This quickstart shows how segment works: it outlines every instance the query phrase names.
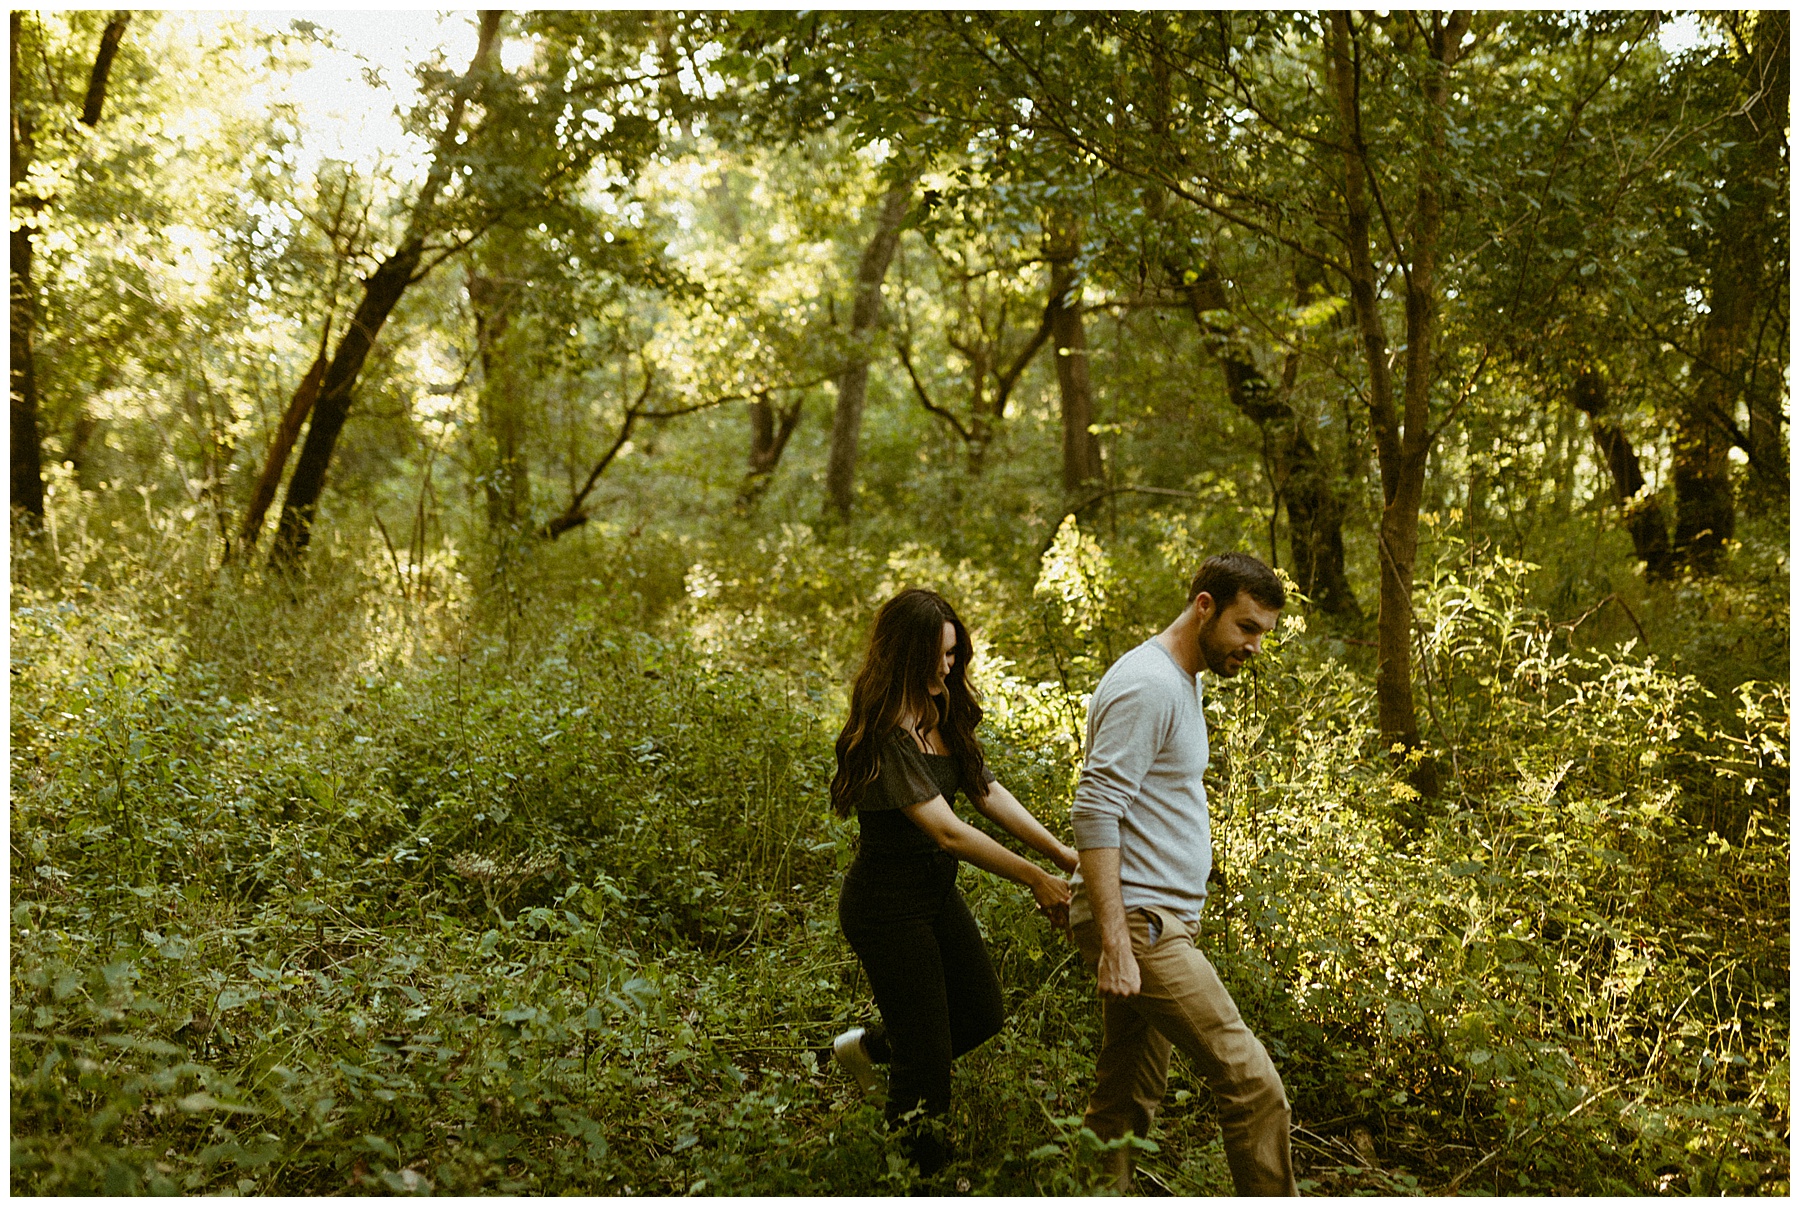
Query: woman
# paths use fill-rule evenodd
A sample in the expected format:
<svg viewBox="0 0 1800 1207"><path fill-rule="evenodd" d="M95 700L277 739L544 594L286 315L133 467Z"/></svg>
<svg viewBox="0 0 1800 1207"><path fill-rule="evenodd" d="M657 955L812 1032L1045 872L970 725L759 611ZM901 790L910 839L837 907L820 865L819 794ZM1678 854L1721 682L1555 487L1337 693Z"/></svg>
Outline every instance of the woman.
<svg viewBox="0 0 1800 1207"><path fill-rule="evenodd" d="M880 1083L872 1063L891 1065L886 1115L891 1124L922 1107L924 1116L942 1115L949 1108L952 1060L996 1034L1005 1020L1000 990L981 935L955 884L959 859L1030 888L1040 910L1058 926L1066 926L1070 886L958 818L949 804L960 789L986 817L1068 872L1077 868L1077 852L1055 838L988 772L974 731L983 713L966 678L972 647L966 628L944 598L915 587L895 595L876 615L866 655L852 685L849 717L836 741L837 771L831 785L832 806L840 817L857 812L861 834L858 853L844 880L839 909L840 924L868 977L883 1023L847 1031L834 1042L834 1056L868 1092ZM907 1137L909 1154L926 1174L947 1162L949 1152L929 1128L912 1128Z"/></svg>

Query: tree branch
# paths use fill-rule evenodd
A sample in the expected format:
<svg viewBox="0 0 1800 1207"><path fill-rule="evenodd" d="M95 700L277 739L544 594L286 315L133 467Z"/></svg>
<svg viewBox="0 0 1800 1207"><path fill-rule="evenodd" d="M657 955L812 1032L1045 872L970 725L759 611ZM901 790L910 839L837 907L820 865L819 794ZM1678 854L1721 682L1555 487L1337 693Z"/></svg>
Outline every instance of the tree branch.
<svg viewBox="0 0 1800 1207"><path fill-rule="evenodd" d="M1078 516L1094 505L1108 498L1123 494L1139 494L1163 497L1197 499L1202 496L1194 492L1169 488L1132 485L1122 485L1104 489L1069 510L1069 514ZM1039 551L1040 558L1049 549L1055 538L1054 531L1050 538L1044 542Z"/></svg>
<svg viewBox="0 0 1800 1207"><path fill-rule="evenodd" d="M101 117L111 68L121 38L130 17L129 11L116 11L104 29L91 73L80 121L91 128L96 126Z"/></svg>
<svg viewBox="0 0 1800 1207"><path fill-rule="evenodd" d="M619 432L613 443L597 463L581 488L573 497L562 515L551 520L545 527L545 534L553 539L570 529L586 522L589 516L582 509L582 505L604 471L627 442L636 423L644 415L643 408L653 388L654 374L646 362L644 387L636 399L627 409Z"/></svg>
<svg viewBox="0 0 1800 1207"><path fill-rule="evenodd" d="M995 403L995 414L1002 414L1011 392L1027 367L1051 336L1055 310L1054 301L1047 301L1039 327L1011 366L997 377L997 393Z"/></svg>
<svg viewBox="0 0 1800 1207"><path fill-rule="evenodd" d="M1352 51L1353 121L1350 132L1367 181L1370 185L1377 210L1380 214L1394 253L1396 263L1407 284L1408 292L1412 289L1411 272L1403 246L1396 231L1379 183L1362 129L1361 85L1363 77L1361 55L1362 44L1354 25L1346 19L1345 26Z"/></svg>
<svg viewBox="0 0 1800 1207"><path fill-rule="evenodd" d="M1338 262L1304 243L1234 211L1218 205L1202 195L1192 191L1168 174L1137 166L1076 131L1071 123L1056 116L1053 106L1061 105L1047 81L1003 32L989 23L988 30L1007 53L1032 79L1040 90L1040 96L1051 103L1033 110L1046 116L1049 128L1077 150L1085 152L1123 174L1167 189L1201 208L1245 229L1256 232L1332 269L1345 270ZM1002 67L985 48L974 43L962 21L953 28L972 50L999 73ZM1036 128L1037 122L1021 123Z"/></svg>
<svg viewBox="0 0 1800 1207"><path fill-rule="evenodd" d="M592 470L583 486L575 494L565 511L544 525L543 534L553 540L569 529L585 524L589 517L582 506L604 472L622 449L639 420L663 420L677 418L737 401L741 401L770 393L794 390L803 391L833 379L842 369L806 381L754 387L745 392L711 398L687 405L664 410L645 409L654 384L653 369L645 363L645 385L635 401L628 406L617 437Z"/></svg>
<svg viewBox="0 0 1800 1207"><path fill-rule="evenodd" d="M919 401L926 410L949 423L965 444L973 441L973 435L952 412L933 403L930 398L911 360L909 347L904 341L895 340L895 348L907 372Z"/></svg>
<svg viewBox="0 0 1800 1207"><path fill-rule="evenodd" d="M680 417L738 401L744 401L775 392L804 391L833 380L842 374L844 368L840 366L830 372L805 381L751 386L743 392L720 396L666 411L645 411L640 413L640 418L659 420Z"/></svg>

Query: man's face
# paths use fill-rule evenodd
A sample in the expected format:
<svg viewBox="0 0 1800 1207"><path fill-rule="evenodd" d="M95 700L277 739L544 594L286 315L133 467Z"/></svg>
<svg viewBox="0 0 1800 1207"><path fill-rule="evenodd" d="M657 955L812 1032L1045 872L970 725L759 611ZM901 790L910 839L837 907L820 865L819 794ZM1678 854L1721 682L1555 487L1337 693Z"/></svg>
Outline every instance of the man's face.
<svg viewBox="0 0 1800 1207"><path fill-rule="evenodd" d="M1208 670L1221 677L1233 677L1259 652L1262 639L1278 622L1279 612L1260 603L1247 593L1241 592L1222 611L1214 607L1210 596L1203 591L1194 602L1202 618L1197 637L1201 659Z"/></svg>

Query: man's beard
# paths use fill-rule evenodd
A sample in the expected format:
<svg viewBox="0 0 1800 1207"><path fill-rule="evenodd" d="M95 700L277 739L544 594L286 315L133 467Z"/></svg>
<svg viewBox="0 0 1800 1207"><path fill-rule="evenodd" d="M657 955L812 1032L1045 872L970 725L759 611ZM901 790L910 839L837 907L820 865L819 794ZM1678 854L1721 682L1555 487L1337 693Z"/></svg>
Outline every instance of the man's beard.
<svg viewBox="0 0 1800 1207"><path fill-rule="evenodd" d="M1228 661L1234 651L1215 647L1212 640L1220 615L1217 611L1202 624L1197 635L1197 642L1202 660L1208 670L1221 677L1234 677L1242 667L1242 662L1235 666L1228 665Z"/></svg>

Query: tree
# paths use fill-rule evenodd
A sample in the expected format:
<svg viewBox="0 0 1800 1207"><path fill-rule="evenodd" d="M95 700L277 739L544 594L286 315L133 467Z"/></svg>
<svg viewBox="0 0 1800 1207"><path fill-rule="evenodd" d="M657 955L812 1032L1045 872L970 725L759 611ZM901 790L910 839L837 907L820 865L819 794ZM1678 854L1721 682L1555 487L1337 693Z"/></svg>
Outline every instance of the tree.
<svg viewBox="0 0 1800 1207"><path fill-rule="evenodd" d="M1356 620L1363 614L1345 572L1342 526L1344 508L1329 467L1307 432L1307 426L1291 400L1301 359L1297 348L1286 355L1281 384L1271 382L1221 318L1231 310L1223 281L1212 267L1197 275L1176 265L1170 274L1177 281L1195 321L1222 372L1228 397L1236 408L1260 427L1277 494L1285 505L1289 522L1290 551L1295 581L1301 592L1327 614ZM1302 307L1318 302L1319 283L1308 276L1317 266L1303 260L1297 271L1297 304Z"/></svg>
<svg viewBox="0 0 1800 1207"><path fill-rule="evenodd" d="M740 505L747 506L755 502L764 492L801 417L804 394L797 394L790 402L778 405L772 402L768 393L762 393L751 399L748 405L751 429L751 440L745 477L739 496Z"/></svg>
<svg viewBox="0 0 1800 1207"><path fill-rule="evenodd" d="M979 478L986 466L989 449L1002 432L1008 405L1023 375L1052 335L1056 298L1051 296L1040 306L1037 324L1020 340L1014 336L1014 312L1029 304L1030 265L1042 256L1026 254L1025 232L1015 229L1010 216L967 195L950 204L936 191L927 192L927 206L934 215L921 225L922 240L930 252L930 278L915 285L911 273L903 271L903 311L894 345L920 405L948 426L963 444L969 473ZM949 369L959 357L967 400L960 408L951 405L942 384L933 380L931 360L943 360ZM942 346L923 356L918 346L930 318L939 315ZM970 212L935 218L953 205L970 208ZM902 267L909 266L902 248Z"/></svg>
<svg viewBox="0 0 1800 1207"><path fill-rule="evenodd" d="M1045 255L1051 267L1047 312L1054 349L1061 408L1062 487L1071 498L1083 485L1101 480L1103 473L1099 444L1092 429L1095 419L1088 350L1082 321L1081 280L1077 267L1081 252L1080 234L1066 215L1053 219L1046 233Z"/></svg>
<svg viewBox="0 0 1800 1207"><path fill-rule="evenodd" d="M1758 284L1786 277L1785 164L1755 132L1785 125L1785 55L1770 56L1769 45L1784 45L1785 26L1727 13L1700 27L1701 45L1673 56L1657 49L1655 13L1530 17L1521 47L1503 64L1521 99L1506 119L1561 128L1536 159L1518 157L1539 179L1487 190L1498 236L1484 268L1460 273L1465 312L1524 386L1548 404L1565 399L1585 413L1615 500L1628 501L1625 523L1649 577L1660 580L1681 569L1714 574L1737 518L1731 448L1743 454L1760 507L1785 491L1785 459L1755 452L1780 438L1781 394L1781 358L1769 345L1786 324L1786 291ZM1641 439L1667 435L1673 500L1659 500L1647 491L1632 433Z"/></svg>
<svg viewBox="0 0 1800 1207"><path fill-rule="evenodd" d="M366 231L366 213L352 212L353 183L347 170L338 178L335 199L327 197L328 183L320 181L324 213L317 215L320 231L328 240L331 253L330 280L324 291L327 306L321 325L318 351L286 405L270 439L261 468L237 531L239 543L244 550L253 549L261 534L269 507L273 504L291 451L314 405L328 365L334 317L346 266L356 254L358 243Z"/></svg>
<svg viewBox="0 0 1800 1207"><path fill-rule="evenodd" d="M33 275L35 230L43 223L49 199L34 192L29 181L38 151L39 131L47 113L37 90L24 84L20 63L21 48L32 50L25 36L24 13L15 9L10 16L11 194L16 211L11 236L10 303L11 328L10 341L11 363L9 378L11 506L35 525L43 520L44 503L35 336L38 320L38 291ZM78 120L91 129L101 120L113 62L131 14L116 11L101 32ZM44 37L41 19L36 19L35 43L47 71L56 71L41 44ZM60 92L54 79L45 81L52 99ZM58 117L54 102L47 112L53 122Z"/></svg>
<svg viewBox="0 0 1800 1207"><path fill-rule="evenodd" d="M1789 46L1787 12L1773 10L1756 15L1734 14L1727 21L1734 45L1732 104L1722 158L1723 189L1710 209L1708 230L1702 236L1708 305L1693 339L1694 385L1678 412L1672 444L1676 504L1673 539L1676 556L1699 571L1713 572L1736 527L1734 492L1728 452L1735 445L1743 450L1769 495L1785 495L1786 457L1780 438L1779 385L1762 347L1773 318L1782 312L1786 258L1777 251L1785 242L1786 144ZM1739 401L1748 403L1748 433L1736 424Z"/></svg>
<svg viewBox="0 0 1800 1207"><path fill-rule="evenodd" d="M1348 294L1360 354L1354 377L1381 469L1382 511L1375 543L1380 576L1376 695L1382 740L1410 750L1419 740L1411 671L1413 565L1432 450L1507 349L1525 345L1579 267L1578 252L1558 248L1548 257L1543 240L1583 206L1569 183L1587 156L1602 157L1610 146L1583 126L1592 95L1648 97L1611 84L1624 66L1643 60L1652 20L1606 16L1520 18L1454 13L1300 16L1264 14L1029 16L986 13L945 17L933 53L984 79L982 92L956 91L959 73L946 71L944 88L915 98L913 108L948 114L953 92L985 119L1048 137L1150 192L1165 191L1211 228L1205 237L1250 267L1276 248L1313 263ZM1514 68L1527 62L1566 84L1570 104L1551 109L1518 83ZM1513 289L1502 307L1479 308L1497 264ZM1226 280L1240 275L1236 265L1219 265Z"/></svg>
<svg viewBox="0 0 1800 1207"><path fill-rule="evenodd" d="M887 186L873 215L873 229L858 264L849 338L848 363L837 378L837 399L834 411L826 483L827 505L841 521L848 521L853 507L856 463L876 329L883 312L882 285L895 251L912 196L914 176L905 173Z"/></svg>
<svg viewBox="0 0 1800 1207"><path fill-rule="evenodd" d="M33 334L36 306L31 269L33 236L29 220L21 214L12 229L10 270L11 358L10 378L11 506L36 524L45 514L39 438L37 388L33 357ZM10 16L11 184L13 204L26 212L43 208L41 198L28 201L22 195L35 148L37 117L22 95L19 59L24 13L14 9Z"/></svg>
<svg viewBox="0 0 1800 1207"><path fill-rule="evenodd" d="M1424 137L1420 140L1410 248L1387 219L1385 252L1403 268L1405 291L1404 379L1400 409L1396 409L1386 325L1379 303L1380 281L1372 254L1371 185L1379 186L1364 132L1362 35L1347 13L1333 12L1327 34L1327 70L1339 122L1337 137L1343 160L1344 273L1364 351L1370 421L1378 453L1384 501L1379 533L1380 594L1376 686L1379 723L1383 739L1411 748L1419 744L1412 681L1412 580L1427 459L1434 440L1430 412L1438 318L1437 264L1441 252L1447 73L1462 57L1469 13L1429 14L1418 29L1426 48L1418 85L1422 94Z"/></svg>
<svg viewBox="0 0 1800 1207"><path fill-rule="evenodd" d="M465 111L494 56L502 13L491 10L481 13L477 49L468 70L455 85L444 129L440 132L426 179L417 195L397 247L364 283L364 295L320 380L307 433L284 500L273 555L278 564L294 564L310 540L311 526L336 442L350 408L357 379L383 325L423 264L427 237L433 233L439 196L452 178Z"/></svg>
<svg viewBox="0 0 1800 1207"><path fill-rule="evenodd" d="M1301 38L1309 32L1307 19L1244 17L1095 16L1068 35L1040 19L984 14L946 20L948 39L993 80L990 92L1015 108L1014 120L1150 189L1168 192L1223 223L1318 263L1345 279L1365 353L1366 402L1382 472L1384 508L1378 543L1381 572L1377 698L1383 740L1412 748L1418 740L1411 681L1411 578L1426 461L1435 436L1429 422L1436 322L1447 74L1462 56L1468 15L1430 15L1388 22L1375 32L1338 14L1313 34L1322 42L1323 89L1308 75ZM1383 215L1383 260L1401 267L1407 337L1397 400L1379 275L1374 266L1371 188L1395 187L1377 174L1410 176L1411 215ZM1365 108L1379 96L1383 132L1396 135L1394 151L1378 163L1368 141ZM1321 232L1343 250L1333 257L1316 249Z"/></svg>

